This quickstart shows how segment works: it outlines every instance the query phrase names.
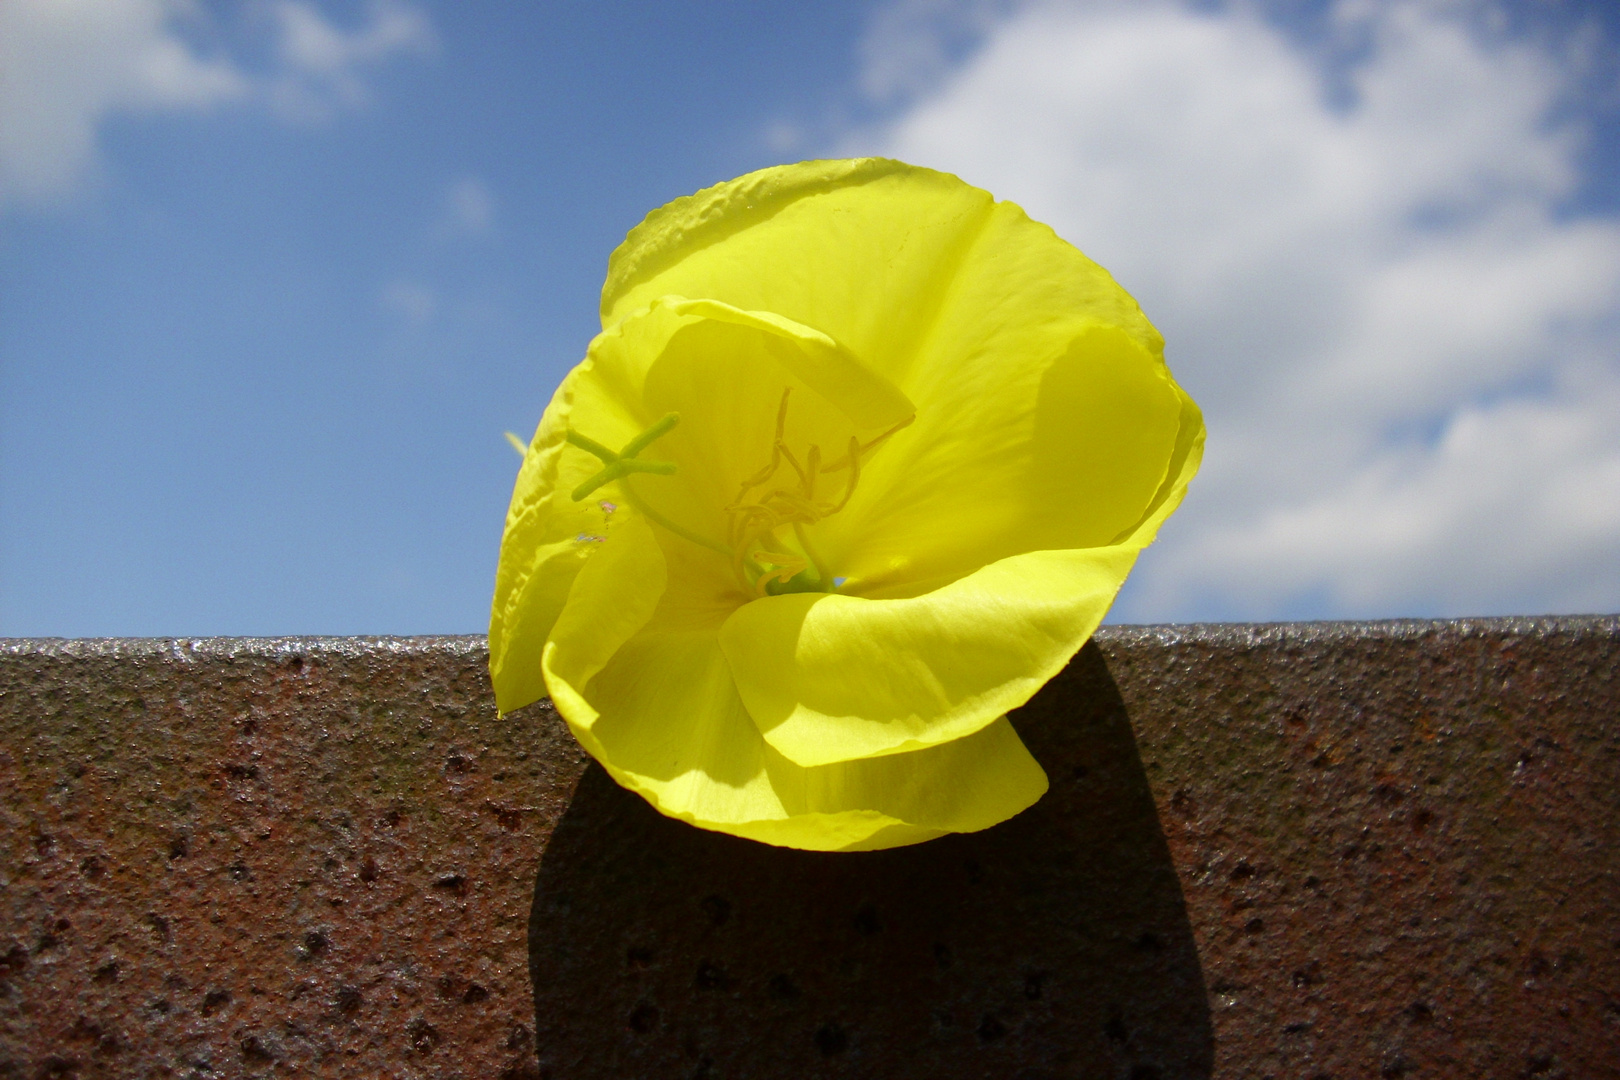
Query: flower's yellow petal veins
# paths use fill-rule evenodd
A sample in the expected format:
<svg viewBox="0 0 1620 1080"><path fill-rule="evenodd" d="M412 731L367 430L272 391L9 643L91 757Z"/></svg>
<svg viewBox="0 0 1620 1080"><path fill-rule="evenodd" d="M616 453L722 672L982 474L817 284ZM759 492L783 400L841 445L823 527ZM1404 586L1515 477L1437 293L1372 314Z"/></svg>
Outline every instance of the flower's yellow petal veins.
<svg viewBox="0 0 1620 1080"><path fill-rule="evenodd" d="M549 685L554 671L576 688L585 686L653 616L667 588L666 560L650 525L641 517L629 511L618 513L610 533L576 574L567 602L554 625L544 652L544 665ZM572 717L568 719L589 726L585 719Z"/></svg>
<svg viewBox="0 0 1620 1080"><path fill-rule="evenodd" d="M756 229L801 198L916 170L898 161L871 158L815 161L757 171L677 199L649 213L612 254L600 302L604 327L645 302L638 295L651 297L685 290L665 288L650 292L650 285L704 248L714 246L737 234ZM700 290L690 295L724 295L714 290Z"/></svg>
<svg viewBox="0 0 1620 1080"><path fill-rule="evenodd" d="M725 622L720 637L743 701L769 744L804 767L913 750L969 736L1025 701L1070 659L1100 622L1135 558L1134 547L1040 551L1009 557L928 594L911 599L881 600L811 593L766 597L742 607Z"/></svg>
<svg viewBox="0 0 1620 1080"><path fill-rule="evenodd" d="M1009 819L1035 802L1048 788L1046 775L1003 716L967 736L927 748L804 769L807 806L819 811L854 806L869 808L908 825L950 832L975 832Z"/></svg>
<svg viewBox="0 0 1620 1080"><path fill-rule="evenodd" d="M847 511L822 527L824 547L858 594L872 596L911 595L1023 550L1106 546L1141 520L1163 485L1181 427L1183 397L1163 368L1134 338L1112 327L1095 324L1069 329L1067 339L1046 345L1046 364L1003 365L1005 380L983 379L977 393L953 401L948 424L924 408L915 424L872 460Z"/></svg>
<svg viewBox="0 0 1620 1080"><path fill-rule="evenodd" d="M675 305L680 312L758 328L767 332L760 338L769 355L791 374L847 414L859 432L879 432L912 419L916 408L896 385L861 362L829 336L773 313L744 311L714 300L688 300Z"/></svg>
<svg viewBox="0 0 1620 1080"><path fill-rule="evenodd" d="M986 828L1022 810L1043 792L1046 778L1003 719L952 746L807 769L792 763L767 745L742 703L717 635L723 612L712 609L706 615L687 606L672 584L650 619L622 643L617 640L632 616L606 632L586 627L588 611L607 619L602 603L636 601L611 585L607 563L593 561L581 575L545 654L545 668L553 699L581 742L621 784L642 794L662 812L700 826L781 845L820 850L863 850L918 842L946 832ZM613 656L598 669L596 660L611 647Z"/></svg>
<svg viewBox="0 0 1620 1080"><path fill-rule="evenodd" d="M954 270L979 233L994 202L988 194L949 175L882 159L808 162L763 170L711 188L652 213L613 254L603 295L603 325L608 326L666 294L715 299L745 310L771 312L828 334L862 361L905 389L895 373L905 369L942 305L948 304Z"/></svg>
<svg viewBox="0 0 1620 1080"><path fill-rule="evenodd" d="M598 506L573 503L566 493L581 471L564 460L564 440L573 409L574 389L581 379L577 371L563 382L545 413L519 472L508 514L499 563L490 624L490 668L499 711L505 713L545 696L540 653L566 600L575 575L592 549L579 538L600 535L606 519Z"/></svg>
<svg viewBox="0 0 1620 1080"><path fill-rule="evenodd" d="M980 365L1044 368L1084 325L1112 326L1135 340L1150 357L1163 358L1163 339L1130 296L1107 271L1012 202L998 202L989 211L973 243L952 268L947 301L939 305L905 373L897 379L923 411L932 411L973 392L968 389L983 381Z"/></svg>
<svg viewBox="0 0 1620 1080"><path fill-rule="evenodd" d="M1140 520L1115 538L1115 543L1129 543L1141 548L1152 542L1159 527L1179 505L1186 493L1188 485L1200 466L1205 442L1206 431L1199 406L1183 391L1176 386L1180 406L1177 436L1162 484Z"/></svg>
<svg viewBox="0 0 1620 1080"><path fill-rule="evenodd" d="M1034 549L1107 544L1141 519L1162 483L1176 437L1181 395L1162 363L1162 340L1108 273L1011 204L997 204L973 247L956 267L950 296L900 382L918 408L917 421L872 462L849 509L823 529L829 556L865 595L912 595L1012 553Z"/></svg>

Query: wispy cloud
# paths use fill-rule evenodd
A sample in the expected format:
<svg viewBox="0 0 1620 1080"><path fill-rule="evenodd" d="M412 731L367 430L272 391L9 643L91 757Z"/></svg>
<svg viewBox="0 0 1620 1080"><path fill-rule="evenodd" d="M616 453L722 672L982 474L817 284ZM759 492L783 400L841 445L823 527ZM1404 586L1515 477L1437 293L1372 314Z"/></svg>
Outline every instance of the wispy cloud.
<svg viewBox="0 0 1620 1080"><path fill-rule="evenodd" d="M450 185L447 191L438 231L445 237L476 236L487 234L493 225L496 207L494 195L482 179L475 177L463 177Z"/></svg>
<svg viewBox="0 0 1620 1080"><path fill-rule="evenodd" d="M418 282L403 280L395 280L385 285L379 295L380 304L413 328L420 327L432 320L439 310L439 297L435 290Z"/></svg>
<svg viewBox="0 0 1620 1080"><path fill-rule="evenodd" d="M1013 0L895 0L876 9L860 43L860 90L871 102L881 105L896 105L934 90L955 75L964 57L998 28L998 23L1018 10Z"/></svg>
<svg viewBox="0 0 1620 1080"><path fill-rule="evenodd" d="M363 107L369 99L365 76L369 69L399 54L426 55L434 51L436 40L426 14L397 0L372 0L366 21L347 31L329 20L317 5L306 0L282 0L271 9L279 31L279 69L267 79L267 90L274 105L284 116L301 120L324 121L341 109Z"/></svg>
<svg viewBox="0 0 1620 1080"><path fill-rule="evenodd" d="M204 8L186 0L6 0L0 4L0 203L47 204L72 194L95 167L98 126L110 115L210 109L256 101L285 117L300 120L323 119L366 102L366 72L393 56L430 51L434 40L426 15L399 0L377 0L357 26L341 29L311 3L287 0L271 9L274 18L261 25L273 35L273 59L267 70L257 70L223 48L206 48L198 42L214 24Z"/></svg>
<svg viewBox="0 0 1620 1080"><path fill-rule="evenodd" d="M1331 7L1328 33L1343 49L1307 49L1251 4L1148 3L1044 3L1005 7L903 4L930 17L882 24L868 48L869 82L904 101L891 122L851 137L847 146L948 169L1024 206L1114 272L1166 334L1172 368L1206 408L1211 433L1205 470L1120 609L1126 618L1593 610L1620 608L1620 245L1620 221L1569 212L1583 179L1580 48L1512 37L1493 27L1488 3L1341 2ZM951 12L992 13L976 44L939 69L938 22ZM905 44L904 27L937 43Z"/></svg>

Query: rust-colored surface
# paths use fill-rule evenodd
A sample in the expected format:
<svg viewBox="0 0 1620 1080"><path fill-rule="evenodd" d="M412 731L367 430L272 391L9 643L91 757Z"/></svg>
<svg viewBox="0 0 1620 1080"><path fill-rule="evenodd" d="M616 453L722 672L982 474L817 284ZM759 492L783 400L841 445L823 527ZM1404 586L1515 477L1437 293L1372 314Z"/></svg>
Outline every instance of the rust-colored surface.
<svg viewBox="0 0 1620 1080"><path fill-rule="evenodd" d="M1195 929L1214 1027L1218 1076L1291 1077L1603 1078L1620 1076L1620 618L1165 628L1117 632L1102 649L1127 706Z"/></svg>
<svg viewBox="0 0 1620 1080"><path fill-rule="evenodd" d="M495 720L478 638L0 643L0 1076L663 1077L1124 1077L1620 1077L1620 618L1109 629L1014 719L1054 783L1040 805L994 830L897 851L841 856L776 850L666 821L591 768L546 707Z"/></svg>
<svg viewBox="0 0 1620 1080"><path fill-rule="evenodd" d="M552 716L534 710L497 722L490 707L483 644L476 639L8 643L0 654L0 974L0 1077L227 1077L293 1074L363 1077L533 1076L532 1003L524 960L529 897L540 852L584 761Z"/></svg>

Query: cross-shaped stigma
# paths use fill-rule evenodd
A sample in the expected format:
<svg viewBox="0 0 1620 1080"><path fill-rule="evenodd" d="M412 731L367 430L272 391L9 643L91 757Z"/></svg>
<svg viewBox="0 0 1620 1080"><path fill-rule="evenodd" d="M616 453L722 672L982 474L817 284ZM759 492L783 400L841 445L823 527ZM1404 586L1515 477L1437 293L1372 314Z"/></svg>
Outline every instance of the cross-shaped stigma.
<svg viewBox="0 0 1620 1080"><path fill-rule="evenodd" d="M570 429L565 435L567 442L588 452L602 461L605 467L574 489L572 496L573 501L581 501L597 488L636 472L640 472L668 475L675 473L676 465L672 462L642 461L637 458L638 454L656 440L671 430L679 421L678 413L669 413L631 440L618 452Z"/></svg>

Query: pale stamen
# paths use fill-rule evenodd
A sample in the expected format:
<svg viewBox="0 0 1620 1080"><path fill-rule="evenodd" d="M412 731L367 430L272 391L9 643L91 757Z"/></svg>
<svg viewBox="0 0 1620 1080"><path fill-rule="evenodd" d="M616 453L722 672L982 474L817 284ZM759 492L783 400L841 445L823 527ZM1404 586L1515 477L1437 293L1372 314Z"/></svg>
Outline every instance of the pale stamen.
<svg viewBox="0 0 1620 1080"><path fill-rule="evenodd" d="M735 503L726 507L728 544L723 545L680 526L648 506L629 485L631 474L673 475L677 467L671 462L641 460L637 455L680 422L675 412L662 417L617 452L573 430L566 431L566 441L598 458L604 467L573 490L572 497L578 502L605 484L617 482L625 500L653 523L693 543L729 556L736 576L745 589L763 598L773 586L786 586L812 568L816 576L815 586L824 591L840 588L847 579L832 576L824 559L812 544L807 528L846 508L860 480L862 459L912 422L911 416L864 443L852 434L842 458L824 465L820 444L810 444L802 462L786 444L786 421L792 388L786 388L780 398L769 463L741 483ZM849 474L841 497L835 502L817 501L818 483L823 476L847 470ZM752 500L749 494L771 483L785 461L798 482L772 488ZM782 528L791 528L799 550L795 551L777 535ZM606 500L599 504L607 519L616 507ZM581 533L579 541L601 541L604 537Z"/></svg>
<svg viewBox="0 0 1620 1080"><path fill-rule="evenodd" d="M809 445L802 464L786 443L785 425L791 391L788 387L781 396L769 461L765 467L742 482L735 502L726 508L730 516L729 537L733 546L733 568L741 581L762 597L772 584L785 584L808 568L813 568L822 589L839 587L844 579L831 577L826 564L811 542L806 528L840 511L848 504L860 479L861 459L913 421L910 417L863 444L855 435L850 437L844 457L824 466L819 444ZM820 477L848 469L849 475L841 498L834 502L819 502L816 497ZM785 461L796 477L797 484L774 488L750 500L750 493L772 481ZM803 557L782 550L775 532L784 527L791 527ZM749 566L757 567L761 574L750 581Z"/></svg>

